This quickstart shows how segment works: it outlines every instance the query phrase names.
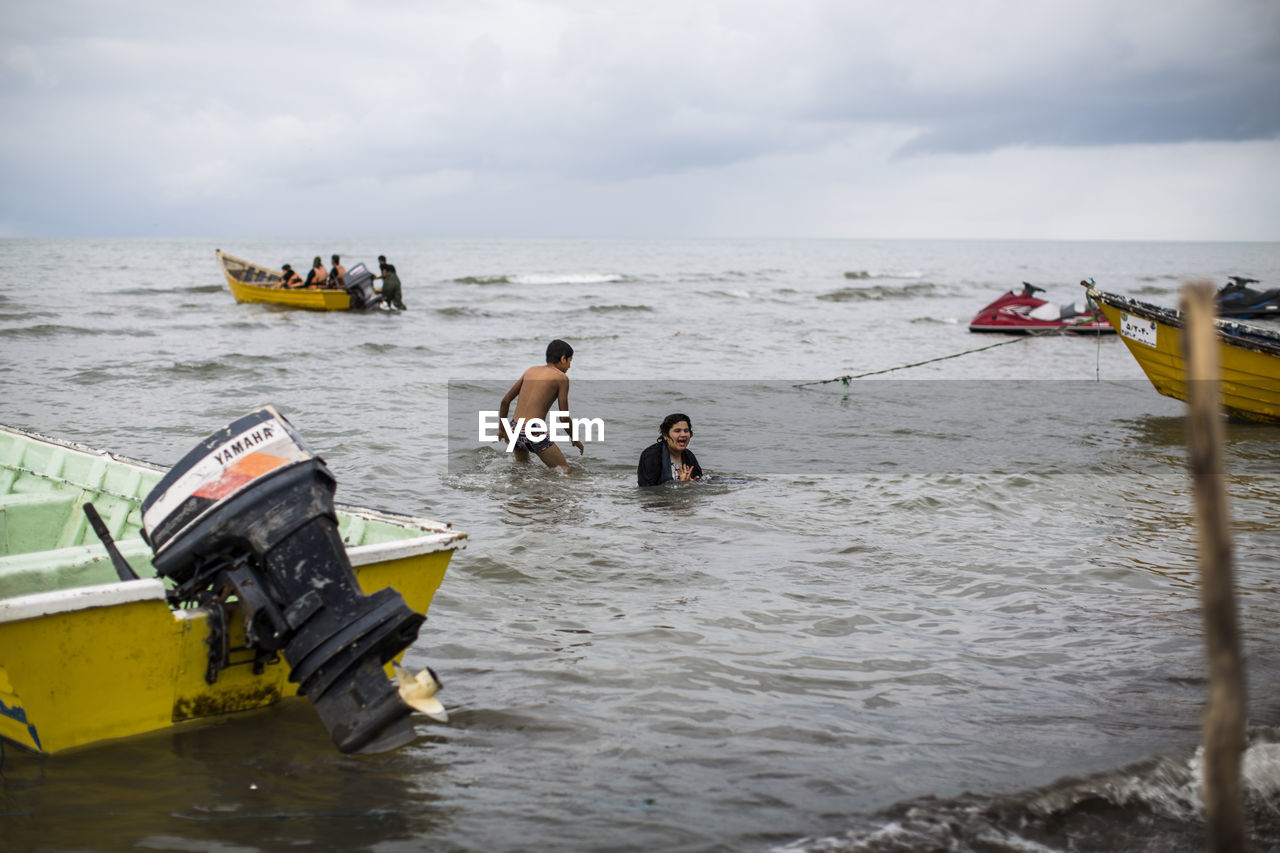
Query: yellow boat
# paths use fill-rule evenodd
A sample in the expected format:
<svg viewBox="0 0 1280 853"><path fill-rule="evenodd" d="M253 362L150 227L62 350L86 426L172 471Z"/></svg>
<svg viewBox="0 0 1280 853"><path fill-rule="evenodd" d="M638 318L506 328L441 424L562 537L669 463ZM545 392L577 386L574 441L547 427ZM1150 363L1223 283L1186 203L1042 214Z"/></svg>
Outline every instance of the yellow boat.
<svg viewBox="0 0 1280 853"><path fill-rule="evenodd" d="M238 303L270 303L299 308L325 311L371 308L377 307L381 300L372 287L372 277L363 264L357 264L347 271L347 288L287 288L283 286L283 270L277 270L232 256L216 250L216 257L234 298Z"/></svg>
<svg viewBox="0 0 1280 853"><path fill-rule="evenodd" d="M246 647L246 622L222 598L199 607L174 601L175 579L156 576L165 548L154 549L144 537L146 504L169 475L158 466L7 427L0 427L0 737L32 750L47 753L172 726L208 716L259 708L301 691L290 678L289 649L279 646L274 654ZM414 637L455 550L465 547L466 535L439 521L329 503L336 511L337 553L345 553L366 601L390 586L402 596ZM380 677L391 674L389 652L372 665ZM94 513L81 511L90 502L107 537L100 542L94 534ZM314 686L307 695L319 706ZM299 616L289 608L290 625Z"/></svg>
<svg viewBox="0 0 1280 853"><path fill-rule="evenodd" d="M1220 343L1221 385L1224 408L1231 417L1280 425L1280 329L1267 323L1217 318L1216 323ZM1179 311L1098 290L1089 282L1082 282L1090 298L1099 306L1159 393L1181 400L1187 401L1187 381L1182 339L1183 322Z"/></svg>

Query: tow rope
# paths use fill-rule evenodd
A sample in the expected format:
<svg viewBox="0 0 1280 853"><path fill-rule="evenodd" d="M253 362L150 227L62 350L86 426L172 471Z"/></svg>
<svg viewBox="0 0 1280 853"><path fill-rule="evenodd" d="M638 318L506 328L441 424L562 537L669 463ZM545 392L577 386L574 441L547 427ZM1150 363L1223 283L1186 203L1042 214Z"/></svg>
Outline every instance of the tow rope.
<svg viewBox="0 0 1280 853"><path fill-rule="evenodd" d="M844 375L825 380L794 384L793 387L797 388L841 382L847 388L852 380L883 374L967 355L1014 343L1018 343L1044 334L1044 332L1031 332L1020 337L984 346L921 361L854 375Z"/></svg>

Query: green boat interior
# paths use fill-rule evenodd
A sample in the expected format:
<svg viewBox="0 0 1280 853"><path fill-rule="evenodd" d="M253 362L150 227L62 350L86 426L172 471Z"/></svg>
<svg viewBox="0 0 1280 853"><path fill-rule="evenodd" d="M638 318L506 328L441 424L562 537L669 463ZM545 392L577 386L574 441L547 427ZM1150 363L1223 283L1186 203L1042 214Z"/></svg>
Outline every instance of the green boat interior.
<svg viewBox="0 0 1280 853"><path fill-rule="evenodd" d="M140 577L154 577L149 546L141 538L140 496L146 494L161 478L162 471L124 465L104 455L93 455L0 432L0 598L119 581L114 566L83 513L84 503L93 502L122 554Z"/></svg>
<svg viewBox="0 0 1280 853"><path fill-rule="evenodd" d="M165 471L72 446L43 440L18 432L0 429L0 599L85 586L114 583L120 580L110 559L82 510L87 501L95 506L122 555L141 578L155 577L151 549L141 537L141 501L160 480ZM339 531L348 547L401 540L425 533L421 529L339 512Z"/></svg>

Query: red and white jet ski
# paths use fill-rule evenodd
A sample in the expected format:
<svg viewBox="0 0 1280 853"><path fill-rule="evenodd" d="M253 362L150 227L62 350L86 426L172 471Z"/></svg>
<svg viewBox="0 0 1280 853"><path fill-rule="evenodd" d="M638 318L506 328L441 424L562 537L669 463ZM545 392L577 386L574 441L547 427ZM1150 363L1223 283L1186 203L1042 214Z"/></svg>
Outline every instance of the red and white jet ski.
<svg viewBox="0 0 1280 853"><path fill-rule="evenodd" d="M1087 333L1094 334L1115 332L1113 328L1100 311L1085 300L1062 304L1052 303L1037 297L1036 293L1045 290L1023 281L1021 288L1008 291L979 311L969 324L970 332L1033 333L1038 332Z"/></svg>

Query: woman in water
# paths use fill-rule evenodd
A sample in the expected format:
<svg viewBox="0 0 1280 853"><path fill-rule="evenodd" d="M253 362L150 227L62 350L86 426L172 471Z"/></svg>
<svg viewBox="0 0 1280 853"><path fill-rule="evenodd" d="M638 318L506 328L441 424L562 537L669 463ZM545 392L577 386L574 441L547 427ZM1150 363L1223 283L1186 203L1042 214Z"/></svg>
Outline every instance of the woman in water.
<svg viewBox="0 0 1280 853"><path fill-rule="evenodd" d="M667 416L660 426L660 435L657 441L649 446L642 452L637 469L638 485L642 487L656 485L670 481L686 482L701 479L702 471L695 456L688 448L692 435L691 421L686 414L674 413Z"/></svg>

